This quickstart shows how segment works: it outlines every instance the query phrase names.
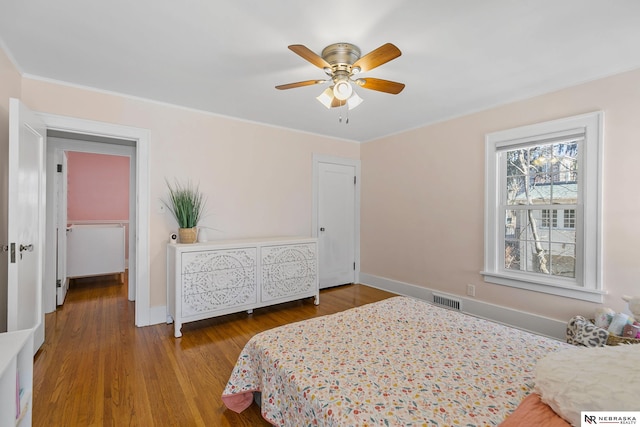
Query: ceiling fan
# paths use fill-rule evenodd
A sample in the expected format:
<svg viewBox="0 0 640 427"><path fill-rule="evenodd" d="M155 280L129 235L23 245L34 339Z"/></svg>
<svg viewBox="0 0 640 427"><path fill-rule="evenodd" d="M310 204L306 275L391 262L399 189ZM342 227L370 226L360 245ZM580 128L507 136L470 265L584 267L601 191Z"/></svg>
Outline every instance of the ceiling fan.
<svg viewBox="0 0 640 427"><path fill-rule="evenodd" d="M353 89L352 84L368 89L393 94L398 94L404 89L405 85L397 82L375 78L363 77L357 77L358 73L367 72L400 56L401 52L394 44L387 43L361 57L361 50L356 46L349 43L336 43L328 46L323 49L321 56L312 51L304 45L297 44L288 46L289 49L314 65L322 69L331 78L322 80L309 80L276 86L276 89L283 90L331 82L331 86L324 91L317 99L328 108L337 107L347 104L349 109L353 109L363 101Z"/></svg>

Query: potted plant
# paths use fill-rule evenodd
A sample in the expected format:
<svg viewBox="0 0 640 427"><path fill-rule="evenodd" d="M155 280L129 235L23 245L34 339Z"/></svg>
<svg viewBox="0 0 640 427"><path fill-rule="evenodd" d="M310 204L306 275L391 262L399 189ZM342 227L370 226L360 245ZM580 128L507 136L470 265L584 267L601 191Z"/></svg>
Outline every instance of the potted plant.
<svg viewBox="0 0 640 427"><path fill-rule="evenodd" d="M169 201L163 201L166 206L170 210L177 222L179 227L179 235L180 243L194 243L197 239L197 226L203 214L206 200L204 196L200 191L198 185L194 185L189 181L185 184L181 184L176 180L173 186L167 180L167 184L169 191Z"/></svg>

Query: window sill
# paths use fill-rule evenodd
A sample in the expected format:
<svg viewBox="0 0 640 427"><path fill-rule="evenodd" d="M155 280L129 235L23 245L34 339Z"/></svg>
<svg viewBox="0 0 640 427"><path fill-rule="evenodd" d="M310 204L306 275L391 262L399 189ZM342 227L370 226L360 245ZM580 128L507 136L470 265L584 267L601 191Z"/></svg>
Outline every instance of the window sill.
<svg viewBox="0 0 640 427"><path fill-rule="evenodd" d="M572 286L566 286L529 281L522 278L500 273L482 271L481 273L484 277L485 282L522 289L565 297L585 301L596 303L603 303L603 296L607 293L604 291L579 288Z"/></svg>

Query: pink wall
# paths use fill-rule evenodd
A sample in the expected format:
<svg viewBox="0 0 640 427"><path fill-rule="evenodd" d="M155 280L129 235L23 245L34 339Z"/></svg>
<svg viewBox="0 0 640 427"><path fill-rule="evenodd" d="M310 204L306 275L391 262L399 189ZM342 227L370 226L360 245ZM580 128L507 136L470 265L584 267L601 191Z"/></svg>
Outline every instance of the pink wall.
<svg viewBox="0 0 640 427"><path fill-rule="evenodd" d="M83 221L108 220L127 221L129 217L129 157L77 152L67 152L68 174L67 210L68 222Z"/></svg>

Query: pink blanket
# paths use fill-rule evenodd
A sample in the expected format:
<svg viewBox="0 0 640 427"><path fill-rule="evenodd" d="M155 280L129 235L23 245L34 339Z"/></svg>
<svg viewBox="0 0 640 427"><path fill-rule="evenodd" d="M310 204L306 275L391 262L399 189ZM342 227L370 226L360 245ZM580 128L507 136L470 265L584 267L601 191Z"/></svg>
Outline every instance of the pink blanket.
<svg viewBox="0 0 640 427"><path fill-rule="evenodd" d="M538 394L533 393L526 397L512 414L508 416L506 420L499 427L514 427L533 426L556 427L570 427L570 424L557 414L547 405L541 401Z"/></svg>

